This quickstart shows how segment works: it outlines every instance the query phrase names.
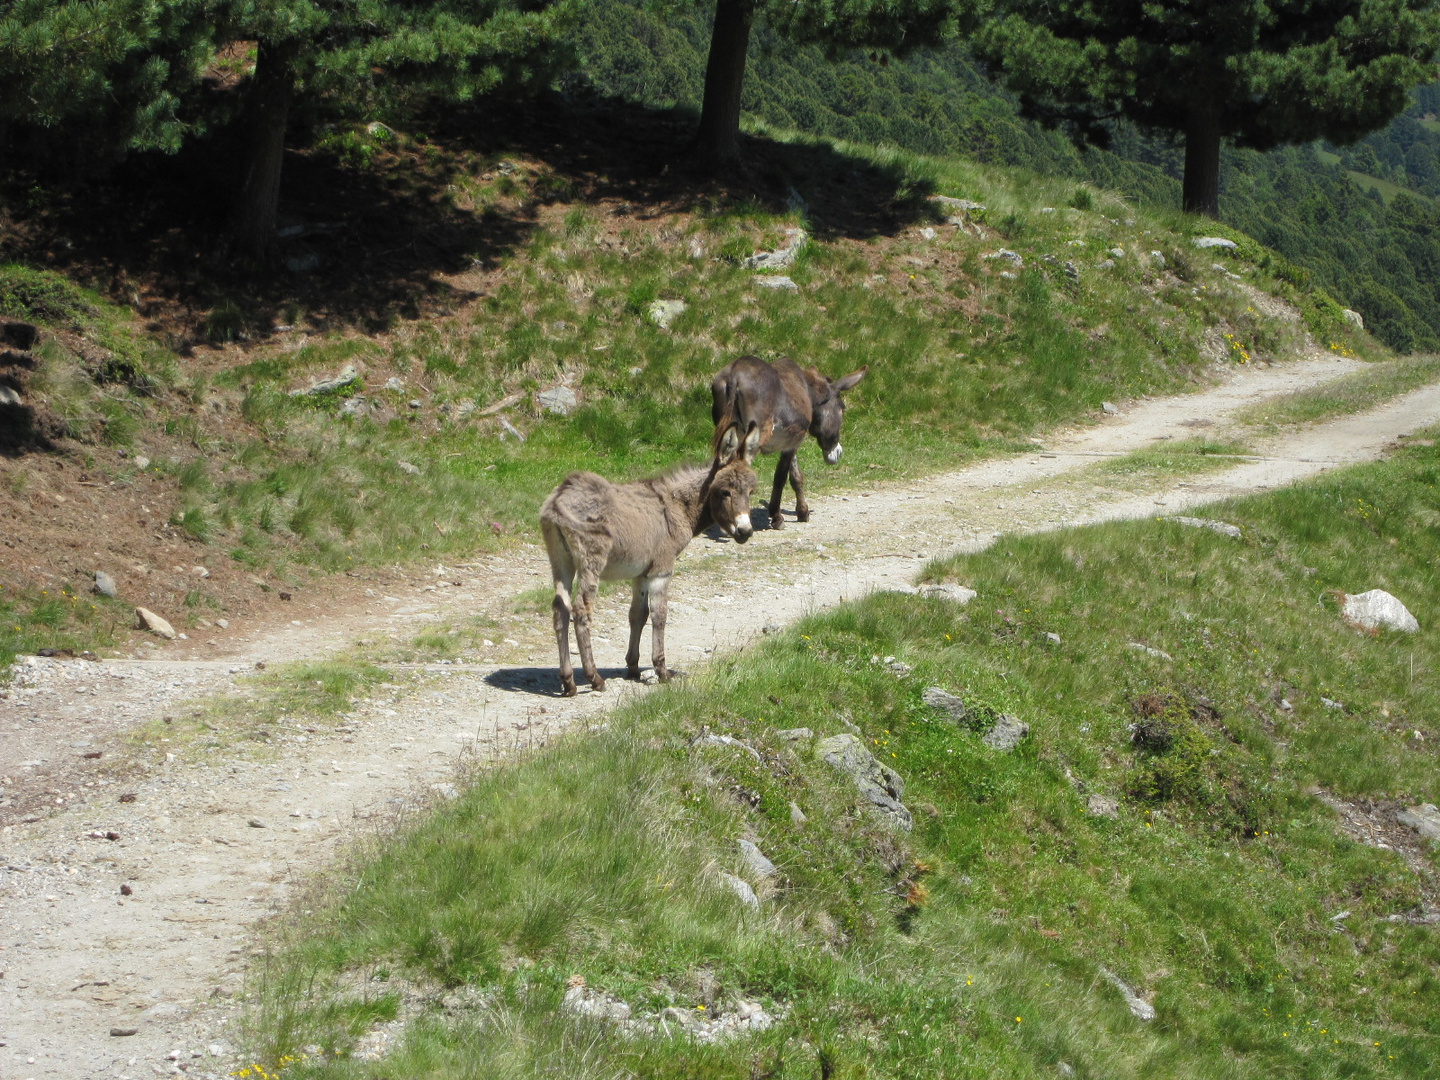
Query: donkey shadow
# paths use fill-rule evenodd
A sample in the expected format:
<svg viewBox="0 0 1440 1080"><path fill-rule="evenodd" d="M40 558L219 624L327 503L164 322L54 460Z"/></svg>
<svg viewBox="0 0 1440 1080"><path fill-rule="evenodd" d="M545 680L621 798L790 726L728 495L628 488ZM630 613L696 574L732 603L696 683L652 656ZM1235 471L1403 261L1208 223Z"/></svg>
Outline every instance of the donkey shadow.
<svg viewBox="0 0 1440 1080"><path fill-rule="evenodd" d="M525 693L546 698L565 696L561 693L557 665L543 667L533 666L500 668L483 678L486 684L504 691ZM627 672L625 667L600 668L600 674L607 680L624 681ZM586 694L593 692L586 686L579 692Z"/></svg>

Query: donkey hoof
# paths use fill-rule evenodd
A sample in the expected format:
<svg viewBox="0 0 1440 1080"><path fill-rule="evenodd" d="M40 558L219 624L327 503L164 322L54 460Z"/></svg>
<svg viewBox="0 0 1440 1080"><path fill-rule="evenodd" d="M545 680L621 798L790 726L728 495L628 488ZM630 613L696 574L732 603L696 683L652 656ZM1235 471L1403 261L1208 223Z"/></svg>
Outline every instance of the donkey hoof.
<svg viewBox="0 0 1440 1080"><path fill-rule="evenodd" d="M776 530L783 529L785 522L782 514L778 511L769 514L770 527Z"/></svg>
<svg viewBox="0 0 1440 1080"><path fill-rule="evenodd" d="M627 679L634 681L641 681L642 677L641 671L638 666L630 666L627 670Z"/></svg>
<svg viewBox="0 0 1440 1080"><path fill-rule="evenodd" d="M659 681L663 683L668 683L672 677L672 672L667 668L656 668L656 676Z"/></svg>
<svg viewBox="0 0 1440 1080"><path fill-rule="evenodd" d="M808 508L800 509L797 508L796 513L796 520L801 523L808 522L810 518L810 512Z"/></svg>
<svg viewBox="0 0 1440 1080"><path fill-rule="evenodd" d="M561 688L562 696L569 697L574 697L578 695L578 687L572 679L571 681L562 681Z"/></svg>
<svg viewBox="0 0 1440 1080"><path fill-rule="evenodd" d="M593 690L597 692L602 692L605 690L606 682L604 678L598 675L589 681Z"/></svg>

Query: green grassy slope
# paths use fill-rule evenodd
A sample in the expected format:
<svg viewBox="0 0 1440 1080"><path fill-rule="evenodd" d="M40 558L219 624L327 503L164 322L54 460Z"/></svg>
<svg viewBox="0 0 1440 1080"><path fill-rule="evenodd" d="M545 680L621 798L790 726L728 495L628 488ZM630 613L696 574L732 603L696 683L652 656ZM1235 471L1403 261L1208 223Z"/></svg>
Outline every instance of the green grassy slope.
<svg viewBox="0 0 1440 1080"><path fill-rule="evenodd" d="M536 507L566 472L583 467L628 480L704 454L710 438L709 383L714 372L737 354L791 355L834 376L868 364L871 373L850 397L844 464L826 468L810 446L801 458L815 485L844 485L874 474L924 473L1012 449L1049 427L1092 414L1105 399L1182 389L1212 361L1293 356L1300 327L1262 314L1229 273L1297 302L1323 342L1376 355L1379 347L1344 324L1333 301L1297 285L1295 268L1246 240L1233 256L1198 252L1188 242L1196 222L1131 207L1112 195L1019 171L838 144L828 151L858 174L880 178L913 221L893 235L857 239L824 217L726 201L670 212L556 200L557 177L539 162L475 162L431 139L426 154L456 154L456 171L473 178L445 195L478 215L539 215L527 245L507 259L489 296L456 314L410 323L368 338L343 330L255 346L238 362L203 374L165 354L148 362L161 375L107 382L84 365L65 321L17 294L3 308L53 329L39 378L66 388L51 395L81 447L144 449L159 430L171 440L150 467L168 479L172 527L214 554L286 580L357 565L462 555L533 530ZM68 622L36 595L11 601L0 650L53 646ZM739 259L775 244L796 225L815 234L790 272L796 291L764 289ZM929 191L982 202L971 230L947 226ZM405 136L388 140L364 166L388 177L408 169ZM535 393L565 383L577 393L580 408L564 417L542 411ZM800 191L823 179L804 173L804 142L774 144ZM350 364L359 371L351 385L317 396L293 394ZM664 331L647 314L654 299L683 299L689 309ZM124 324L123 314L92 297L82 301L110 326ZM15 269L57 291L82 295L55 276ZM229 324L219 309L209 321L218 334ZM992 256L1003 249L1015 252L1023 267ZM109 478L128 483L123 460Z"/></svg>
<svg viewBox="0 0 1440 1080"><path fill-rule="evenodd" d="M1400 853L1354 843L1321 798L1347 800L1387 828L1386 839L1424 862L1421 842L1386 816L1397 805L1440 798L1434 729L1440 449L1422 438L1390 460L1206 511L1243 527L1242 540L1157 520L1061 531L933 565L928 576L966 582L980 594L969 606L884 593L811 619L750 653L620 711L607 728L481 775L458 799L368 853L277 940L273 963L252 987L252 1047L262 1063L320 1046L291 1069L303 1076L998 1077L1087 1077L1429 1077L1437 1054L1440 951L1433 927L1408 922L1436 900L1434 872L1414 873ZM664 1007L722 1019L741 999L761 1002L778 1020L771 1030L708 1046L567 1015L561 996L579 980L652 1018ZM895 833L857 804L855 789L814 756L814 739L776 734L803 725L820 737L851 731L903 777L914 833ZM1337 616L1338 590L1395 592L1421 619L1419 635L1358 633ZM347 1055L371 1022L395 1015L403 998L412 1023L392 1057L369 1065ZM1031 733L1013 754L989 749L978 735L1003 711L1027 721ZM964 697L972 720L958 724L920 700L932 683ZM1100 970L1109 969L1155 1005L1156 1020L1135 1019ZM780 868L773 883L748 870L736 843L748 837ZM720 874L750 878L765 899L750 913ZM707 730L744 739L757 751L692 741ZM1119 800L1115 819L1086 811L1090 794Z"/></svg>

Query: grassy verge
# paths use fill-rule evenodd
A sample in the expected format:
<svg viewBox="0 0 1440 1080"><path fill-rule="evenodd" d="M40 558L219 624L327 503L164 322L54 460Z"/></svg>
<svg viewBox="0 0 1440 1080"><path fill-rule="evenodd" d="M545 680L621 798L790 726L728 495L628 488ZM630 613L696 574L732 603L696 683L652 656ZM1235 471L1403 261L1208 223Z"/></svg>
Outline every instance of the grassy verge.
<svg viewBox="0 0 1440 1080"><path fill-rule="evenodd" d="M1231 440L1190 439L1174 441L1109 459L1097 464L1091 472L1099 477L1124 478L1132 482L1156 481L1205 473L1229 467L1236 463L1236 459L1249 453L1249 448L1243 443Z"/></svg>
<svg viewBox="0 0 1440 1080"><path fill-rule="evenodd" d="M1434 1066L1440 955L1433 928L1405 922L1436 889L1395 854L1348 840L1315 790L1374 807L1440 798L1434 729L1439 502L1440 450L1428 445L1273 495L1229 502L1214 512L1245 527L1244 541L1153 520L1033 536L930 567L930 578L962 580L980 593L968 607L888 593L841 607L620 712L607 729L478 776L457 800L362 856L331 893L305 902L317 913L278 932L272 963L253 986L251 1032L259 1061L292 1056L291 1076L1040 1077L1071 1069L1080 1077L1426 1077ZM564 994L580 982L626 1002L641 1023L670 1007L695 1016L735 1016L739 1000L759 1002L777 1021L767 1030L716 1043L631 1031L565 1011ZM857 804L854 786L815 757L815 738L851 731L904 778L915 831L895 833ZM1419 635L1359 634L1338 618L1335 590L1391 590L1420 616ZM407 1032L383 1062L349 1056L371 1024L404 1013ZM1025 720L1031 732L1012 754L989 749L978 734L1002 711ZM921 700L932 683L964 697L973 720L957 724ZM1102 966L1155 1005L1155 1021L1133 1018ZM751 839L779 868L765 879L743 860L737 840ZM731 892L723 873L750 879L761 899L753 912ZM694 741L706 730L742 738L754 749ZM1089 811L1090 795L1116 799L1116 817Z"/></svg>
<svg viewBox="0 0 1440 1080"><path fill-rule="evenodd" d="M1411 391L1440 380L1440 355L1416 355L1384 362L1321 385L1252 406L1237 414L1238 421L1260 431L1275 431L1288 426L1312 423L1369 410Z"/></svg>

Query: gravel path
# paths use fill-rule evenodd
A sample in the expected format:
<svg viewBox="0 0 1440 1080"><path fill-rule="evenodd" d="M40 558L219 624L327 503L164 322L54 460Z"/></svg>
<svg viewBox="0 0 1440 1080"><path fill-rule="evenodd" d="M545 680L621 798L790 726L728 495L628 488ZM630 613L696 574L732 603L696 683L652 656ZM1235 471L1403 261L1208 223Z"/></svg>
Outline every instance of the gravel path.
<svg viewBox="0 0 1440 1080"><path fill-rule="evenodd" d="M320 616L255 635L221 660L154 659L93 662L26 658L0 705L0 1079L225 1075L236 1067L237 999L252 954L256 921L285 907L299 889L351 843L431 799L449 797L457 765L546 741L558 728L589 720L645 687L615 679L606 693L559 699L549 616L515 604L517 596L549 583L542 549L528 544L515 552L423 574ZM1275 488L1343 464L1379 458L1398 436L1440 422L1440 386L1423 388L1379 409L1271 439L1224 471L1148 487L1094 469L1103 458L1198 434L1225 437L1230 416L1244 406L1355 370L1353 361L1311 360L1235 373L1202 393L1134 403L1096 427L1057 435L1030 454L919 480L814 498L812 522L758 535L745 548L701 537L687 550L673 588L668 644L671 661L682 669L746 645L761 629L878 588L909 585L926 559L953 550L982 548L1002 534L1177 511L1217 498ZM141 766L125 734L218 695L244 695L256 664L326 656L360 641L399 641L476 616L490 616L499 626L497 643L476 663L400 665L338 725L288 725L265 750L231 750ZM621 671L628 595L603 598L597 621L597 657L605 674Z"/></svg>

